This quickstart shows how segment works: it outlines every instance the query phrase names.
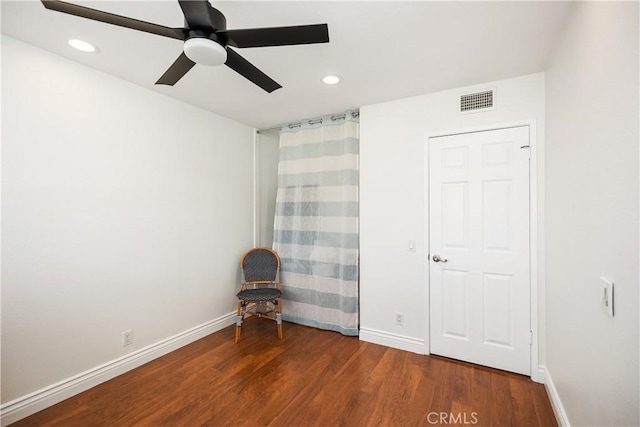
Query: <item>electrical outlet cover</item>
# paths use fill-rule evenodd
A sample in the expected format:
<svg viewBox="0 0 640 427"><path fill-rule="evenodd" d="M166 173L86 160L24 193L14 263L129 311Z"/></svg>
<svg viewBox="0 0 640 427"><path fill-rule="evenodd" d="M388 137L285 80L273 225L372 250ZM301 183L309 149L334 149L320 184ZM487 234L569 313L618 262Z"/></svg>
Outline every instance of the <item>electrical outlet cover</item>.
<svg viewBox="0 0 640 427"><path fill-rule="evenodd" d="M404 317L402 312L396 312L396 325L401 326L403 326L403 317Z"/></svg>
<svg viewBox="0 0 640 427"><path fill-rule="evenodd" d="M125 346L131 345L133 340L132 334L132 330L127 330L122 333L122 345Z"/></svg>
<svg viewBox="0 0 640 427"><path fill-rule="evenodd" d="M600 300L601 306L606 313L613 318L614 314L614 283L606 278L604 277L600 277L601 280L600 285Z"/></svg>

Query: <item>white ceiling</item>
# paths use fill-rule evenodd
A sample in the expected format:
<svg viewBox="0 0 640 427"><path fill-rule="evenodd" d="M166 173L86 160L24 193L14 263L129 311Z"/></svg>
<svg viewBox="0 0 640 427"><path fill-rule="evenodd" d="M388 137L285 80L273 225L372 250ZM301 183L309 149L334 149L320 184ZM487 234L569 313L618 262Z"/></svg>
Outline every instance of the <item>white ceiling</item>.
<svg viewBox="0 0 640 427"><path fill-rule="evenodd" d="M239 53L284 87L269 94L226 67L207 67L197 65L173 87L153 85L181 52L182 45L180 41L46 10L39 1L6 1L2 3L2 33L150 89L257 128L265 128L292 121L334 113L371 104L543 71L570 8L570 2L538 1L529 2L325 1L213 1L212 5L226 15L228 29L328 23L330 43L298 46L238 49ZM171 27L183 27L183 16L177 1L69 1L74 3ZM87 54L72 49L66 42L72 38L82 39L99 47L99 54ZM337 86L325 86L320 80L326 74L340 74L344 80Z"/></svg>

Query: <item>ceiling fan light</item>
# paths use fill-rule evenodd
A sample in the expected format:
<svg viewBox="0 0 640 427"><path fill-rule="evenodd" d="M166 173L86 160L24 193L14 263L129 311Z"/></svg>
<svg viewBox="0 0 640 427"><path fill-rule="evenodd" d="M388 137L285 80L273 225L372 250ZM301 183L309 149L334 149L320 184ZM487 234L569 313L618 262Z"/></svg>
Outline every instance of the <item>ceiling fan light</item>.
<svg viewBox="0 0 640 427"><path fill-rule="evenodd" d="M207 38L197 37L186 40L184 44L184 53L190 60L200 65L213 66L218 66L224 64L227 58L227 53L225 48L216 42Z"/></svg>

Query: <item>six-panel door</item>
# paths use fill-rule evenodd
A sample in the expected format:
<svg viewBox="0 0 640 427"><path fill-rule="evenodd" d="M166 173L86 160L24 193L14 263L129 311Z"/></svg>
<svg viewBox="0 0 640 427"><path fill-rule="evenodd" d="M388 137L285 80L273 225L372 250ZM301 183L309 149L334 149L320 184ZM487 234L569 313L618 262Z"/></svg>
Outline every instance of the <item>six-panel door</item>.
<svg viewBox="0 0 640 427"><path fill-rule="evenodd" d="M529 127L522 127L429 138L430 321L431 353L518 373L530 375L529 188Z"/></svg>

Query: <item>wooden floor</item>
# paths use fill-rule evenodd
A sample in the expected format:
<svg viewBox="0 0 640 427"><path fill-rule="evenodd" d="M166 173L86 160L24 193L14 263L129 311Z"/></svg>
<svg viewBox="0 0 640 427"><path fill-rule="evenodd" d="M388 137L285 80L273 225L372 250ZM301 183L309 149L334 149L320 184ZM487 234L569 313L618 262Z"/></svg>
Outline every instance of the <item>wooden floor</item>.
<svg viewBox="0 0 640 427"><path fill-rule="evenodd" d="M283 341L277 340L274 322L260 320L246 324L239 344L234 344L234 327L227 328L18 422L14 426L292 426L425 426L434 425L557 426L544 386L522 376L432 356L425 356L368 343L336 333L285 323Z"/></svg>

